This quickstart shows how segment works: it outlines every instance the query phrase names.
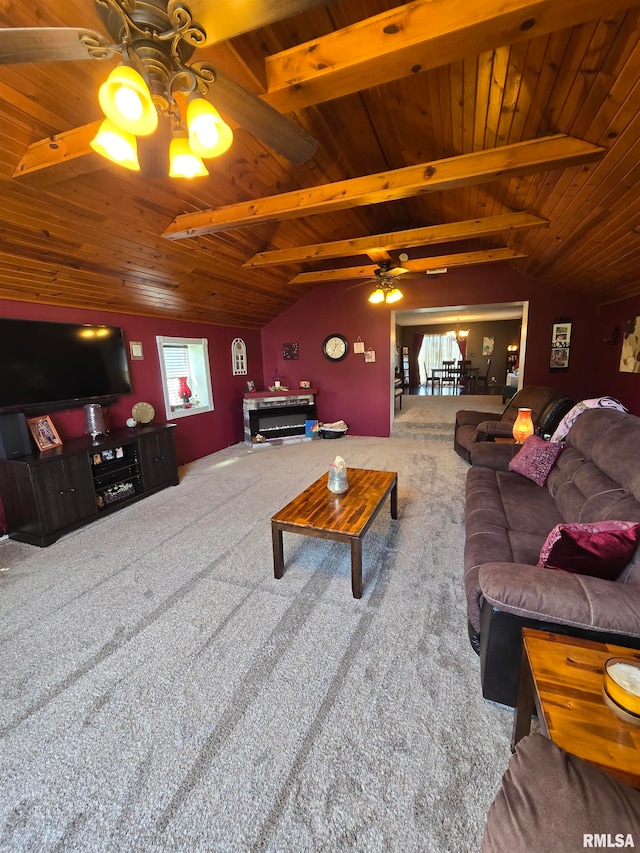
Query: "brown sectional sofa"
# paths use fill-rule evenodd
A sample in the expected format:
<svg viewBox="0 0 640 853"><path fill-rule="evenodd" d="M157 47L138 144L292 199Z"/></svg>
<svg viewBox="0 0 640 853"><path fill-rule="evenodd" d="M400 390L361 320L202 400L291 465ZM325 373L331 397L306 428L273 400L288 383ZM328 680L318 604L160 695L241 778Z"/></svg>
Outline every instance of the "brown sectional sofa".
<svg viewBox="0 0 640 853"><path fill-rule="evenodd" d="M554 850L563 853L580 853L587 847L637 847L640 836L640 791L634 789L583 760L566 752L540 734L531 734L519 742L504 774L501 787L489 810L482 845L482 853L549 853Z"/></svg>
<svg viewBox="0 0 640 853"><path fill-rule="evenodd" d="M640 649L640 548L616 582L536 566L542 545L551 530L557 523L613 520L640 521L640 419L623 411L595 408L582 413L569 431L563 450L544 487L507 468L513 451L509 445L479 443L474 447L467 477L465 514L466 526L464 565L470 640L480 655L482 688L485 698L515 707L521 650L521 627L530 626Z"/></svg>
<svg viewBox="0 0 640 853"><path fill-rule="evenodd" d="M510 438L519 407L532 408L532 420L538 433L551 435L564 416L574 406L574 401L555 388L551 387L530 385L524 387L513 396L501 414L470 410L459 410L456 415L454 435L454 449L466 461L470 461L472 451L477 443L486 442L494 442L496 438Z"/></svg>

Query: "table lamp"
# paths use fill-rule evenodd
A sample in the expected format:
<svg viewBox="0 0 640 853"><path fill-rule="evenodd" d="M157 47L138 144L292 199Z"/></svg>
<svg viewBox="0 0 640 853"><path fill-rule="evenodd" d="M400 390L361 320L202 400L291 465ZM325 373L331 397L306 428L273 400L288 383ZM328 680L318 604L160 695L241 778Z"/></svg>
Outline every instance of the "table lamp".
<svg viewBox="0 0 640 853"><path fill-rule="evenodd" d="M514 423L512 433L516 443L522 444L529 436L534 435L534 427L531 415L531 408L519 408L518 411L517 417Z"/></svg>

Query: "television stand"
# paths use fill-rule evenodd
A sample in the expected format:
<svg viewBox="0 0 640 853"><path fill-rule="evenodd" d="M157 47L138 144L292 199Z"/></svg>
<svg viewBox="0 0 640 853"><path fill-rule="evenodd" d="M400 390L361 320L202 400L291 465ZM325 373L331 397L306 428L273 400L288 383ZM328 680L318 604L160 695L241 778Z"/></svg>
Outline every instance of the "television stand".
<svg viewBox="0 0 640 853"><path fill-rule="evenodd" d="M65 534L164 488L179 483L174 443L173 424L152 424L135 428L114 430L94 440L87 436L66 441L63 445L50 450L8 460L0 459L0 489L10 538L42 547L48 546Z"/></svg>

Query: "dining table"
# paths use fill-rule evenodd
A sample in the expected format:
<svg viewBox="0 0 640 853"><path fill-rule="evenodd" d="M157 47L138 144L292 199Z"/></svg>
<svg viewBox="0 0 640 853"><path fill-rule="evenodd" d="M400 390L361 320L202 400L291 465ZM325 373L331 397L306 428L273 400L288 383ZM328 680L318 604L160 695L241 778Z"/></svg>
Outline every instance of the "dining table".
<svg viewBox="0 0 640 853"><path fill-rule="evenodd" d="M431 373L431 379L432 383L437 382L441 382L444 375L453 378L456 383L464 376L470 378L470 382L474 387L478 377L480 369L479 367L470 367L464 371L459 368L446 368L432 368Z"/></svg>

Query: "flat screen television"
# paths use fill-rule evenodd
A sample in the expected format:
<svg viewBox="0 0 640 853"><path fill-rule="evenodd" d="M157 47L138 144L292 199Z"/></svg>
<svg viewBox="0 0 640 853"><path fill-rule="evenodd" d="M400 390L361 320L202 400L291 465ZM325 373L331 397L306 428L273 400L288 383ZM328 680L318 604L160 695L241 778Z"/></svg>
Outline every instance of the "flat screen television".
<svg viewBox="0 0 640 853"><path fill-rule="evenodd" d="M88 402L108 401L131 392L130 378L123 333L119 327L0 318L0 410L37 414L56 409L79 407Z"/></svg>

